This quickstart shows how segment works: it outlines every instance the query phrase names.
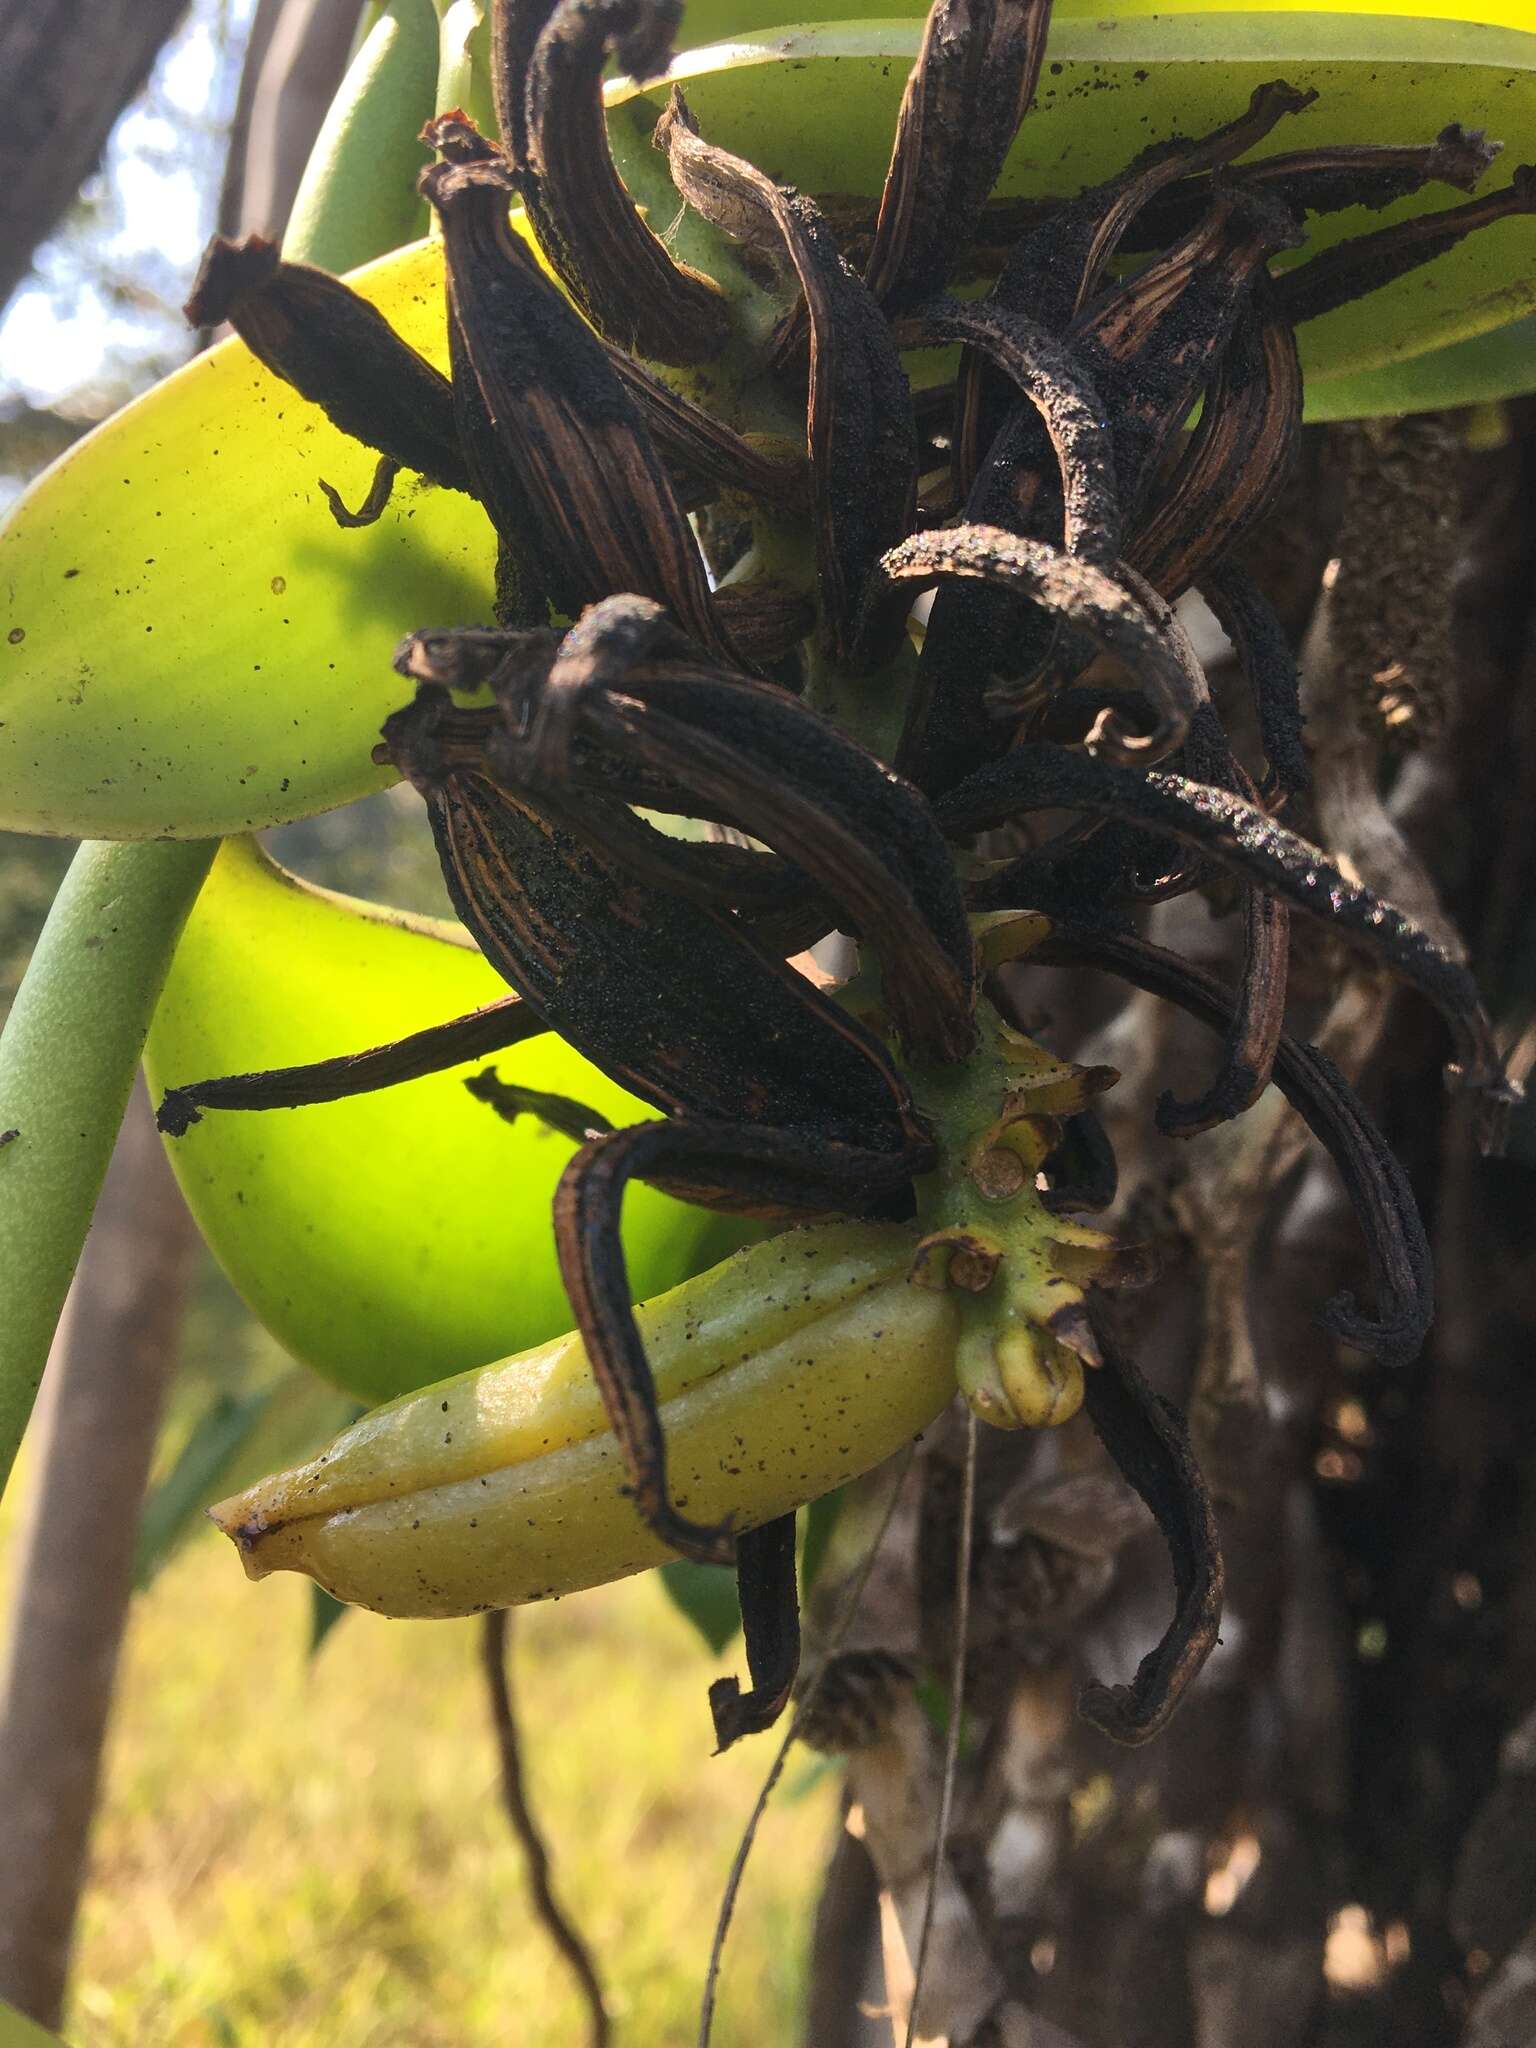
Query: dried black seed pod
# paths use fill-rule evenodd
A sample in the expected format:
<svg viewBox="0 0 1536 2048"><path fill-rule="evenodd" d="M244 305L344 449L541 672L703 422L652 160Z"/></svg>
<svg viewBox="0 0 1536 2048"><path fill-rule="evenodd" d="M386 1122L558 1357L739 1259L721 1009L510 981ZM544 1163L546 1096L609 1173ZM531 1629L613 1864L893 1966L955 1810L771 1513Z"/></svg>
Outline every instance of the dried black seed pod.
<svg viewBox="0 0 1536 2048"><path fill-rule="evenodd" d="M442 159L421 181L444 226L451 377L440 377L349 289L252 241L214 243L188 310L200 323L229 317L262 360L381 458L373 491L344 524L378 516L398 468L478 497L496 529L496 624L412 633L396 659L419 693L386 723L382 749L422 792L455 907L517 996L472 1016L342 1060L173 1088L160 1118L175 1133L210 1111L324 1100L432 1072L554 1029L664 1115L632 1130L487 1068L468 1085L500 1117L534 1115L580 1139L553 1205L559 1263L641 1514L681 1553L737 1565L751 1687L722 1680L710 1700L721 1746L774 1720L799 1656L792 1520L745 1535L691 1521L669 1494L665 1443L618 1235L624 1189L635 1178L746 1215L912 1217L958 1142L934 1101L986 1044L973 915L1015 914L1040 960L1091 965L1182 1006L1224 1036L1220 1067L1195 1102L1159 1104L1159 1122L1185 1134L1240 1113L1272 1074L1336 1162L1367 1236L1375 1312L1332 1302L1326 1327L1391 1359L1413 1354L1431 1315L1430 1255L1404 1174L1331 1064L1282 1032L1291 906L1368 947L1440 1007L1490 1130L1513 1097L1467 969L1270 814L1307 788L1295 662L1271 609L1229 556L1274 500L1296 445L1303 401L1294 327L1415 268L1487 223L1536 206L1536 173L1522 168L1502 192L1365 236L1272 277L1309 213L1385 204L1436 179L1470 191L1494 152L1454 124L1424 147L1301 150L1246 164L1245 154L1314 96L1274 80L1209 135L1161 144L1094 189L1058 202L988 201L1037 84L1050 0L936 0L903 102L882 201L814 203L703 139L676 92L654 131L683 203L731 238L783 309L771 343L708 278L676 262L623 190L607 144L601 76L610 53L638 77L667 68L676 0L494 0L494 79L502 147L453 114L428 126ZM1210 1504L1182 1428L1075 1294L1041 1328L1086 1373L1088 1415L1170 1544L1176 1613L1129 1687L1089 1689L1084 1713L1124 1742L1160 1729L1214 1642L1222 1587ZM991 1200L1043 1168L1055 1208L1110 1198L1115 1174L1078 1073L1039 1117L1011 1102L966 1168ZM1221 867L1241 879L1246 944L1232 991L1133 934L1132 907L1191 888ZM1172 600L1194 585L1210 596L1248 678L1266 761L1260 788L1236 759ZM838 1659L806 1724L836 1748L874 1741L910 1676L901 1659ZM924 1215L922 1244L987 1292L1004 1268L986 1233ZM840 1000L785 956L835 930L859 941L870 969ZM978 836L1045 809L1075 820L1018 857L988 861ZM902 350L960 344L956 384L913 397ZM1116 1265L1086 1231L1057 1251L1106 1285ZM516 196L574 306L549 283L509 215ZM912 599L936 591L919 660L907 643ZM684 397L651 366L711 362ZM710 504L713 584L687 513ZM988 966L1018 955L992 923L981 934ZM958 278L995 280L978 301L947 295ZM998 1149L1022 1115L1036 1151ZM804 447L783 435L803 400Z"/></svg>

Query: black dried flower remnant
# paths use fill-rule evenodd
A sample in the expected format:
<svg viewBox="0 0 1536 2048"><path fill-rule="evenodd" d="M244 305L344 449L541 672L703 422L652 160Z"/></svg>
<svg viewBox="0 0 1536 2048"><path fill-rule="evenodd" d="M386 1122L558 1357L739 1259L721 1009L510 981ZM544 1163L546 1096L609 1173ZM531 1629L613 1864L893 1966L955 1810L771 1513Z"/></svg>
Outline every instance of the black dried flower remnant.
<svg viewBox="0 0 1536 2048"><path fill-rule="evenodd" d="M1273 275L1271 259L1304 243L1307 216L1481 180L1495 149L1453 125L1421 147L1340 147L1242 159L1315 96L1275 80L1211 135L1159 144L1104 184L1054 203L988 199L1035 93L1051 0L936 0L904 98L883 195L872 219L821 207L710 142L676 90L651 135L703 247L758 299L750 319L706 267L678 262L636 205L611 158L600 83L610 55L637 77L665 74L679 10L667 0L497 0L493 17L499 144L454 112L427 127L440 159L421 179L445 237L451 377L433 370L348 288L255 240L212 244L188 313L233 324L263 361L381 458L375 491L351 521L379 515L399 468L480 500L498 537L495 626L415 632L396 657L418 694L386 723L381 750L422 792L455 906L516 995L469 1018L337 1061L173 1089L160 1121L178 1133L205 1111L317 1102L419 1076L553 1029L663 1115L631 1130L487 1072L470 1085L499 1115L538 1114L580 1140L554 1202L559 1264L644 1518L680 1553L737 1565L753 1690L715 1689L720 1740L768 1725L785 1702L798 1651L792 1518L746 1534L695 1524L668 1492L666 1446L617 1235L624 1186L635 1177L730 1211L774 1218L913 1215L947 1138L922 1100L973 1057L991 1013L983 971L1016 953L1100 968L1183 1007L1225 1036L1220 1068L1198 1102L1160 1106L1166 1128L1188 1133L1239 1113L1273 1077L1336 1160L1368 1242L1376 1305L1330 1304L1329 1328L1392 1359L1412 1355L1431 1315L1429 1253L1404 1175L1340 1075L1282 1030L1290 908L1368 948L1439 1006L1490 1143L1512 1096L1466 969L1277 818L1307 794L1295 659L1234 550L1280 489L1302 419L1295 326L1426 262L1492 219L1536 207L1536 173L1464 205L1380 229ZM1177 1614L1131 1687L1090 1689L1084 1712L1126 1741L1159 1728L1216 1638L1221 1582L1212 1515L1179 1422L1081 1315L1057 1333L1089 1365L1087 1409L1113 1460L1155 1511L1176 1560ZM1233 990L1135 935L1134 907L1195 888L1222 867L1242 885L1248 940ZM1236 758L1172 604L1198 589L1227 629L1253 696L1264 759L1252 775ZM867 971L838 998L790 958L834 930L858 939ZM1078 816L1030 854L987 860L981 836L1039 809ZM996 1259L957 1257L954 1231L925 1238L926 1284L988 1285ZM953 383L913 395L903 351L958 346ZM1099 1132L1075 1189L1084 1207L1114 1185ZM519 198L561 288L551 283L509 214ZM1053 1107L1071 1119L1102 1080L1086 1074ZM720 828L702 842L657 827L669 814ZM923 593L936 593L919 653L906 619ZM998 943L996 912L1036 914Z"/></svg>

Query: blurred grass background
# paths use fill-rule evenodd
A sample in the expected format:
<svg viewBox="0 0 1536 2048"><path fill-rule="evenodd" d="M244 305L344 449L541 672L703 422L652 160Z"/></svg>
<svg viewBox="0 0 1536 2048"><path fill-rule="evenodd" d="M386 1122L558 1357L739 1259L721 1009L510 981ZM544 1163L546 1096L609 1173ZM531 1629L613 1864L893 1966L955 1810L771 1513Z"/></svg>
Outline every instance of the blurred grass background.
<svg viewBox="0 0 1536 2048"><path fill-rule="evenodd" d="M212 1530L194 1536L135 1604L85 1907L67 2039L82 2048L480 2048L584 2042L585 2020L564 1968L528 1910L520 1857L502 1814L472 1622L393 1622L354 1612L310 1659L308 1582L286 1575L252 1586ZM553 1850L557 1891L591 1943L608 1985L618 2043L654 2048L691 2045L716 1908L736 1841L774 1747L769 1737L714 1758L704 1689L719 1669L652 1575L518 1614L513 1631L514 1680L531 1799ZM812 1895L837 1820L835 1779L800 1751L760 1834L729 1945L715 2038L720 2047L797 2041ZM24 1480L0 1520L0 1578Z"/></svg>

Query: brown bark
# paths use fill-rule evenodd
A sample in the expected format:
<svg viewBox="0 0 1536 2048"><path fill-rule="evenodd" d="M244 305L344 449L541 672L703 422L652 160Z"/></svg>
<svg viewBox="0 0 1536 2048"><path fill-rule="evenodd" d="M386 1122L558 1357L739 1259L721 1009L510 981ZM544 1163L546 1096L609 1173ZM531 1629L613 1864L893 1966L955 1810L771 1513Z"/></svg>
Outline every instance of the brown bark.
<svg viewBox="0 0 1536 2048"><path fill-rule="evenodd" d="M1335 1180L1273 1100L1184 1145L1151 1136L1153 1097L1199 1074L1209 1046L1144 996L1105 1019L1103 982L1017 970L1020 1007L1049 1013L1055 1049L1123 1072L1100 1109L1120 1160L1115 1229L1164 1252L1159 1286L1126 1301L1143 1370L1187 1413L1218 1507L1228 1574L1223 1641L1163 1737L1122 1752L1072 1720L1069 1694L1084 1675L1124 1675L1160 1627L1168 1583L1156 1540L1117 1523L1108 1494L1077 1529L1066 1528L1051 1489L1102 1482L1097 1451L1074 1424L1049 1439L984 1437L967 1662L972 1745L963 1761L948 1859L973 1937L963 1971L946 1956L922 2006L952 2014L951 2048L1070 2038L1086 2048L1505 2048L1536 2038L1536 1539L1536 1255L1536 1137L1527 1111L1504 1159L1483 1159L1436 1070L1444 1048L1425 1013L1314 934L1293 935L1292 1028L1319 1041L1359 1084L1412 1177L1437 1250L1439 1319L1418 1362L1384 1370L1326 1338L1314 1311L1337 1287L1362 1288L1361 1254ZM1525 403L1504 449L1468 457L1454 423L1414 420L1308 434L1298 488L1248 554L1305 646L1315 793L1304 828L1392 897L1458 934L1526 1074L1536 1063L1536 406ZM953 1630L954 1488L942 1482L946 1432L927 1436L850 1647L853 1679L898 1656L941 1689ZM864 1818L881 1884L897 1895L934 1805L935 1743L914 1742L907 1757L850 1723L851 1786L883 1768L885 1804L915 1815L905 1858ZM864 1922L817 1943L811 1997L828 2027L846 2018L877 1943ZM1151 935L1230 974L1237 923L1190 899L1155 911ZM962 1994L990 1963L999 2003L976 2025Z"/></svg>
<svg viewBox="0 0 1536 2048"><path fill-rule="evenodd" d="M0 306L26 274L35 249L57 224L98 159L117 116L142 86L160 49L186 7L186 0L0 0Z"/></svg>
<svg viewBox="0 0 1536 2048"><path fill-rule="evenodd" d="M345 72L360 12L360 0L261 0L252 26L230 139L229 160L219 208L219 231L234 236L253 230L280 239L311 148L331 100Z"/></svg>
<svg viewBox="0 0 1536 2048"><path fill-rule="evenodd" d="M52 1352L34 1434L31 1509L14 1553L17 1597L0 1703L0 1995L49 2028L60 2022L122 1636L132 1590L135 1532L172 1365L195 1234L169 1171L141 1083L130 1106Z"/></svg>

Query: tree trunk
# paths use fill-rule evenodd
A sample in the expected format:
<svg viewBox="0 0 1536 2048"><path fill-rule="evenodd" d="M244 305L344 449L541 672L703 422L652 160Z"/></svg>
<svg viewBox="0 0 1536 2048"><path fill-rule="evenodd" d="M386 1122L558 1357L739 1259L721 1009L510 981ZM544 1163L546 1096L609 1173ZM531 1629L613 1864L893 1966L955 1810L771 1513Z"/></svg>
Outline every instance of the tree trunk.
<svg viewBox="0 0 1536 2048"><path fill-rule="evenodd" d="M286 224L307 159L328 107L345 72L360 13L360 0L261 0L253 22L230 139L228 165L219 208L219 230L232 236L254 231L279 239Z"/></svg>
<svg viewBox="0 0 1536 2048"><path fill-rule="evenodd" d="M158 53L184 11L187 0L0 0L0 307L27 273L34 251L58 223L99 158L117 116L141 88Z"/></svg>
<svg viewBox="0 0 1536 2048"><path fill-rule="evenodd" d="M1357 1083L1410 1172L1436 1249L1440 1315L1421 1360L1385 1371L1323 1334L1315 1312L1337 1289L1370 1290L1340 1188L1272 1093L1235 1123L1181 1144L1151 1136L1155 1091L1199 1079L1210 1051L1144 996L1105 1023L1103 989L1082 976L1011 970L1020 1008L1048 1016L1055 1049L1123 1072L1102 1106L1122 1172L1111 1228L1163 1250L1159 1287L1120 1305L1144 1371L1186 1413L1218 1505L1228 1578L1223 1641L1163 1737L1123 1751L1073 1718L1072 1693L1084 1675L1124 1680L1157 1633L1170 1589L1158 1539L1120 1511L1095 1443L1077 1422L1045 1438L982 1432L967 1661L966 1744L920 2028L963 2048L1069 2041L1083 2048L1513 2048L1536 2040L1536 1487L1536 1126L1524 1112L1504 1159L1479 1157L1465 1108L1440 1082L1444 1043L1423 1010L1297 921L1291 1029L1319 1039ZM1315 795L1299 827L1467 951L1522 1078L1536 1059L1536 410L1522 404L1502 450L1469 455L1454 422L1414 419L1308 433L1294 491L1247 557L1304 650ZM955 1615L957 1431L930 1432L891 1525L888 1556L822 1691L879 1874L898 1903L931 1839L941 1748L899 1673L946 1687ZM850 2014L879 1941L828 1907L810 1995L819 2014ZM1167 904L1151 914L1153 937L1230 969L1237 924L1218 899ZM1069 1528L1062 1482L1103 1489L1096 1511ZM821 1626L837 1608L837 1587L817 1583ZM1242 743L1241 701L1227 690L1222 712Z"/></svg>
<svg viewBox="0 0 1536 2048"><path fill-rule="evenodd" d="M54 1348L37 1415L34 1509L16 1549L16 1586L8 1668L0 1698L0 1995L48 2027L59 2023L131 1587L134 1538L180 1323L183 1290L197 1238L164 1158L140 1082L125 1122ZM311 146L345 65L359 10L357 0L261 0L243 75L221 208L221 226L281 232ZM101 34L105 4L64 0L62 10ZM0 68L11 46L5 39L23 8L0 11ZM160 9L167 31L185 1Z"/></svg>
<svg viewBox="0 0 1536 2048"><path fill-rule="evenodd" d="M30 1513L15 1548L15 1599L8 1664L0 1690L0 1994L46 2027L60 2022L121 1642L131 1596L135 1535L164 1395L172 1370L195 1233L177 1191L140 1082L132 1099L51 1355L35 1425Z"/></svg>

